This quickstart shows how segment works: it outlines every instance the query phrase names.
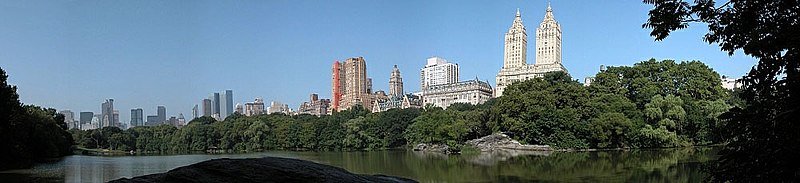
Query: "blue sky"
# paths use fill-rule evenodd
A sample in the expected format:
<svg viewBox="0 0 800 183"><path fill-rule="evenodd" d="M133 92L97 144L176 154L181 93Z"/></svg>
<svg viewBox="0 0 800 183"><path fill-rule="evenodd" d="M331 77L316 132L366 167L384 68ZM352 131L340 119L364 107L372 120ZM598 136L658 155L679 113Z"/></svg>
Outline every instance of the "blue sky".
<svg viewBox="0 0 800 183"><path fill-rule="evenodd" d="M325 98L330 96L330 65L334 61L362 55L367 62L367 73L373 80L374 90L387 90L389 77L393 65L398 65L404 80L406 92L419 90L419 71L428 56L440 56L461 65L461 79L479 78L493 83L502 63L503 36L511 24L518 7L529 35L529 52L533 54L535 29L543 18L547 2L514 0L492 1L431 1L427 0L395 1L158 1L5 1L0 4L0 65L9 75L9 82L17 86L23 103L76 111L99 111L104 98L114 98L122 122L128 122L131 108L143 108L146 115L155 115L156 105L165 105L170 116L182 113L189 119L192 107L213 92L233 89L236 103L250 102L256 97L284 102L295 108L313 92ZM646 29L641 28L651 7L638 1L552 1L553 12L563 31L563 63L575 80L596 74L600 65L630 65L648 58L703 61L722 75L742 76L756 63L755 59L738 53L732 57L701 40L708 28L700 24L674 33L664 41L655 42ZM534 63L535 55L529 53L528 64Z"/></svg>

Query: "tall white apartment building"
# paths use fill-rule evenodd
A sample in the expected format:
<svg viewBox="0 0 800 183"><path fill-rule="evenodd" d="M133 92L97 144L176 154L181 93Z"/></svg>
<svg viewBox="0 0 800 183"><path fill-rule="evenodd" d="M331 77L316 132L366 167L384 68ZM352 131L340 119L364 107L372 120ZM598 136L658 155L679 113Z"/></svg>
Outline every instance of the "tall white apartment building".
<svg viewBox="0 0 800 183"><path fill-rule="evenodd" d="M443 58L439 57L431 57L427 59L427 64L421 69L420 78L421 86L420 90L425 90L427 87L432 86L447 84L455 83L459 81L459 68L458 64L450 63Z"/></svg>

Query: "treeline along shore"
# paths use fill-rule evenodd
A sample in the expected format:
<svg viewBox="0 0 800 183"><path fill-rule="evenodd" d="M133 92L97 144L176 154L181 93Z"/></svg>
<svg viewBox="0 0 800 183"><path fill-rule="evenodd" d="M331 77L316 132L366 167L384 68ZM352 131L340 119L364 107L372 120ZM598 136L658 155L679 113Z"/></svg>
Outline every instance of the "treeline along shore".
<svg viewBox="0 0 800 183"><path fill-rule="evenodd" d="M70 130L76 144L84 148L121 151L175 153L208 152L250 152L270 150L302 150L325 151L407 148L419 143L447 145L455 151L467 147L464 142L498 132L504 132L522 143L548 145L557 149L616 148L657 148L715 144L723 142L723 135L719 129L723 122L718 117L732 107L746 105L736 97L736 91L722 89L720 75L700 61L677 62L670 60L659 61L652 59L629 66L610 67L598 73L590 86L585 86L562 72L551 72L540 78L516 83L507 88L503 96L480 105L454 104L445 109L429 106L422 108L395 109L372 114L359 105L348 110L325 116L269 114L249 117L235 114L219 122L209 117L196 118L180 129L169 125L136 127L125 130L113 127L82 131Z"/></svg>

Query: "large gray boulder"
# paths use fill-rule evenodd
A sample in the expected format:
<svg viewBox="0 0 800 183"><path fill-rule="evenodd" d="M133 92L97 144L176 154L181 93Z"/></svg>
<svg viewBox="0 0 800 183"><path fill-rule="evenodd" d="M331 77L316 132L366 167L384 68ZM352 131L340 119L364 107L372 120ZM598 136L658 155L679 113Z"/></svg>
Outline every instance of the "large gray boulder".
<svg viewBox="0 0 800 183"><path fill-rule="evenodd" d="M384 183L407 182L417 182L410 179L381 175L363 175L351 173L341 168L312 162L303 160L273 157L267 157L263 158L235 159L218 159L210 160L174 169L164 173L147 175L131 178L124 178L112 181L111 182L127 183L140 182L195 182L199 183L238 182L369 182Z"/></svg>
<svg viewBox="0 0 800 183"><path fill-rule="evenodd" d="M554 150L547 145L524 145L517 141L510 138L508 135L500 133L496 133L494 134L488 135L480 138L467 141L466 144L470 145L478 149L483 152L501 151L508 150L535 151L550 151Z"/></svg>

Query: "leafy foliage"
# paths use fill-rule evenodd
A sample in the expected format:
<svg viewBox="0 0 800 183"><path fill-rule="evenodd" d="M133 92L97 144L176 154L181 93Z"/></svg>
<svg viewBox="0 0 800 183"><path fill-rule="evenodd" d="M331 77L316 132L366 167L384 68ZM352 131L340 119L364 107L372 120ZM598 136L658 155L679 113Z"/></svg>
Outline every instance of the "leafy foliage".
<svg viewBox="0 0 800 183"><path fill-rule="evenodd" d="M64 116L56 113L55 109L44 109L40 107L28 105L23 106L16 91L16 87L12 86L7 83L7 76L4 70L0 67L0 137L3 141L0 146L0 170L14 168L18 168L30 166L36 161L48 158L60 157L71 153L70 148L73 142L72 135L65 130L67 126L64 122Z"/></svg>
<svg viewBox="0 0 800 183"><path fill-rule="evenodd" d="M800 136L797 132L800 128L797 120L800 114L800 42L800 0L767 1L755 0L732 0L719 4L712 0L698 0L690 3L679 0L645 0L645 4L651 4L655 6L650 12L650 17L643 27L652 29L651 35L657 40L665 39L672 31L688 27L691 22L706 24L709 30L703 39L710 44L717 43L721 49L731 55L739 50L758 59L758 63L742 80L744 86L739 96L746 104L732 103L735 107L722 116L722 124L713 124L722 128L722 138L728 142L719 159L713 166L711 180L718 182L781 182L800 180L800 159L796 158L800 151ZM707 108L712 109L718 104Z"/></svg>

